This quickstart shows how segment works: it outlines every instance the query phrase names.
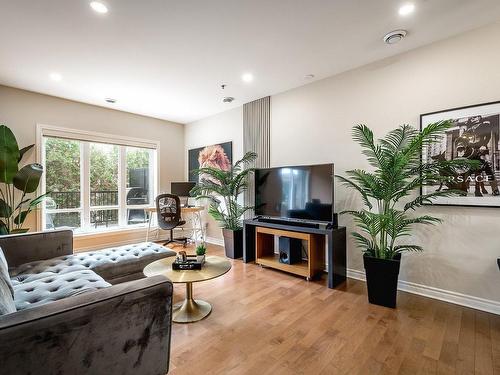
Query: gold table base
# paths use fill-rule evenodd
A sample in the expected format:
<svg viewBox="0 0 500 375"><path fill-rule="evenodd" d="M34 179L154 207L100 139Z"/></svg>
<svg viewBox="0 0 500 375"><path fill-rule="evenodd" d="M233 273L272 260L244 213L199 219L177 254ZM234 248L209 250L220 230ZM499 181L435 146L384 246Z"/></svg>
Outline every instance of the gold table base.
<svg viewBox="0 0 500 375"><path fill-rule="evenodd" d="M178 323L189 323L198 321L208 316L212 310L212 306L208 303L204 301L200 300L193 300L192 282L186 282L186 296L184 301L176 304L173 306L172 317L172 321Z"/></svg>

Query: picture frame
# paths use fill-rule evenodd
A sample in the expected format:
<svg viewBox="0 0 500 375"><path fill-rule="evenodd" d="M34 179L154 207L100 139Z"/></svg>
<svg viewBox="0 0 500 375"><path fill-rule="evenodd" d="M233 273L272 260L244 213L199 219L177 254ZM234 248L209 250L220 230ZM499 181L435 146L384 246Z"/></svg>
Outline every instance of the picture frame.
<svg viewBox="0 0 500 375"><path fill-rule="evenodd" d="M206 166L215 166L225 170L232 167L232 141L215 144L209 145L188 150L188 178L189 182L198 182L198 174L195 172L198 168Z"/></svg>
<svg viewBox="0 0 500 375"><path fill-rule="evenodd" d="M422 162L427 162L431 159L438 160L452 160L458 158L464 158L479 161L480 167L475 171L468 170L460 171L444 171L442 176L446 178L446 182L431 186L423 186L420 190L421 195L444 189L463 190L463 195L456 195L448 197L436 197L433 201L433 205L480 207L500 207L500 101L491 102L448 109L420 115L420 128L421 132L428 124L450 119L453 123L453 127L445 132L440 141L422 149Z"/></svg>

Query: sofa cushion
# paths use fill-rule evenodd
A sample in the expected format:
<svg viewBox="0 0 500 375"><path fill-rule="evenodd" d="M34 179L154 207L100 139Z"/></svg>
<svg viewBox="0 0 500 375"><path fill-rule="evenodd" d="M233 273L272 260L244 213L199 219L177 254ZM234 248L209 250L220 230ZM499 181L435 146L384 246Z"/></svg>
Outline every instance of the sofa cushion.
<svg viewBox="0 0 500 375"><path fill-rule="evenodd" d="M20 283L24 283L33 281L41 279L47 277L47 276L60 275L76 271L87 270L87 268L81 265L76 265L64 267L62 265L59 267L51 267L46 271L39 273L32 274L26 273L11 277L11 281L14 287Z"/></svg>
<svg viewBox="0 0 500 375"><path fill-rule="evenodd" d="M122 278L127 275L140 273L146 265L156 260L167 257L177 255L174 251L160 245L150 242L134 244L94 251L77 253L41 261L32 262L24 264L11 271L11 276L32 275L39 274L43 272L50 272L61 273L66 267L77 266L81 266L94 271L107 280L111 280L117 278Z"/></svg>
<svg viewBox="0 0 500 375"><path fill-rule="evenodd" d="M3 279L0 279L0 316L16 312L16 307L11 293L9 287L8 287Z"/></svg>
<svg viewBox="0 0 500 375"><path fill-rule="evenodd" d="M63 273L46 272L38 274L31 279L28 277L22 282L18 282L14 284L14 298L15 306L18 311L65 298L82 294L111 286L111 285L93 271L85 269L81 269Z"/></svg>
<svg viewBox="0 0 500 375"><path fill-rule="evenodd" d="M0 249L0 316L3 315L15 312L16 310L13 298L13 289L11 281L8 272L8 266L2 250Z"/></svg>
<svg viewBox="0 0 500 375"><path fill-rule="evenodd" d="M0 279L4 279L10 291L12 296L14 296L14 293L10 277L9 275L8 264L4 254L2 248L0 248Z"/></svg>

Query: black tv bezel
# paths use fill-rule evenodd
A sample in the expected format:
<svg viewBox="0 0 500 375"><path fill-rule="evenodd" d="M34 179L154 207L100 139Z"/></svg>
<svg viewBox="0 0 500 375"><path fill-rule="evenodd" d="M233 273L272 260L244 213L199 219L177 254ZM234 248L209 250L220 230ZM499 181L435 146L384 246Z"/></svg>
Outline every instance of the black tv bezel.
<svg viewBox="0 0 500 375"><path fill-rule="evenodd" d="M282 220L292 222L306 222L322 224L333 224L335 220L334 198L335 194L334 179L335 174L334 169L334 163L321 163L317 164L291 165L278 166L274 167L262 168L256 168L253 175L254 181L254 199L256 199L257 195L256 172L258 171L273 170L287 168L309 167L322 166L331 166L331 187L332 209L332 216L330 221L301 219L285 217L281 216L276 216L262 215L255 212L256 217L262 218Z"/></svg>

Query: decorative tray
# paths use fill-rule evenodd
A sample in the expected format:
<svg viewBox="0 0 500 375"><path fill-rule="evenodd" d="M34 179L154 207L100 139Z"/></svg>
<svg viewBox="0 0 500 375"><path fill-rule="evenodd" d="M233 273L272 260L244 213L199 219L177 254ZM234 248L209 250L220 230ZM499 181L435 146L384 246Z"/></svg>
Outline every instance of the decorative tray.
<svg viewBox="0 0 500 375"><path fill-rule="evenodd" d="M176 259L172 264L172 269L175 270L201 270L203 265L205 261L205 257L202 258L195 255L186 255L184 260L177 258Z"/></svg>

